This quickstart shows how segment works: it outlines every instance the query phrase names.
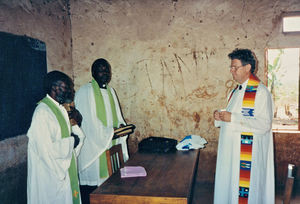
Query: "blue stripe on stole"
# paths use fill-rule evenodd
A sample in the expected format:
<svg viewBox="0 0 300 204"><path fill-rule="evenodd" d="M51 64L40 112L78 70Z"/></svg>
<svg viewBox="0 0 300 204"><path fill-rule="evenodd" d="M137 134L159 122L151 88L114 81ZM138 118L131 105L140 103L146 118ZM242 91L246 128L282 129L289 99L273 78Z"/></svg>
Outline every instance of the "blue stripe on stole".
<svg viewBox="0 0 300 204"><path fill-rule="evenodd" d="M241 136L241 144L250 145L252 145L253 139L253 135L247 135L242 133Z"/></svg>
<svg viewBox="0 0 300 204"><path fill-rule="evenodd" d="M239 192L241 197L246 197L247 199L249 192L249 188L243 187L239 187Z"/></svg>
<svg viewBox="0 0 300 204"><path fill-rule="evenodd" d="M252 145L253 140L246 139L242 138L244 139L241 139L241 144L248 145Z"/></svg>
<svg viewBox="0 0 300 204"><path fill-rule="evenodd" d="M242 112L243 116L249 116L253 117L254 115L254 108L242 108Z"/></svg>
<svg viewBox="0 0 300 204"><path fill-rule="evenodd" d="M240 169L245 170L250 170L251 168L251 161L247 161L241 160L240 163Z"/></svg>
<svg viewBox="0 0 300 204"><path fill-rule="evenodd" d="M257 87L259 86L247 86L246 88L246 92L256 92L257 91Z"/></svg>

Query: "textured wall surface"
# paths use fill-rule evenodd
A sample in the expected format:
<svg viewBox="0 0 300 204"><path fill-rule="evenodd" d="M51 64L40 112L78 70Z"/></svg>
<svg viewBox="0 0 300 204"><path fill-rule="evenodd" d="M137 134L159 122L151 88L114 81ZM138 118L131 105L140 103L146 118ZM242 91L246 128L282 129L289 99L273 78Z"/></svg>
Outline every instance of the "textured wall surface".
<svg viewBox="0 0 300 204"><path fill-rule="evenodd" d="M179 140L189 134L197 134L207 139L208 145L201 153L203 168L201 174L204 180L213 180L219 130L213 127L212 112L216 109L226 107L226 95L234 85L228 68L230 64L227 54L237 47L252 49L256 54L259 61L258 75L263 81L265 48L292 47L300 47L300 40L299 35L285 35L281 33L282 28L281 17L284 12L300 10L300 2L296 0L283 1L265 0L246 1L232 0L227 1L217 0L187 0L183 1L147 0L143 1L129 0L101 1L89 0L83 1L70 0L71 10L73 48L73 60L76 88L92 79L90 73L90 67L95 58L102 57L111 62L113 74L112 84L118 94L126 121L137 125L136 132L129 138L129 147L131 152L136 151L138 142L142 139L149 136L158 136L171 137Z"/></svg>
<svg viewBox="0 0 300 204"><path fill-rule="evenodd" d="M300 0L256 0L250 1L230 0L226 1L218 0L96 0L0 0L0 31L36 38L46 43L48 71L56 69L61 70L74 77L77 88L91 79L90 66L95 59L101 57L106 58L112 64L113 78L111 84L117 91L125 118L127 122L137 124L136 132L129 137L129 152L135 152L139 141L148 136L161 136L174 138L179 140L189 134L202 135L208 142L207 147L201 151L200 159L199 180L213 182L214 176L219 130L213 127L212 111L226 106L226 95L234 85L228 68L230 64L227 54L237 47L253 49L259 61L258 77L264 79L264 57L266 48L300 47L300 35L284 35L281 31L282 27L281 18L285 12L300 10ZM0 141L0 193L1 203L24 203L26 189L26 136L22 135L5 141ZM294 144L299 144L299 135L294 136L292 141L288 135L275 134L277 178L281 179L278 184L283 183L285 171L281 165L291 162L299 163L299 151ZM10 192L20 192L18 197Z"/></svg>
<svg viewBox="0 0 300 204"><path fill-rule="evenodd" d="M48 71L57 70L63 71L71 76L73 75L72 67L71 30L71 24L70 20L68 0L63 0L59 1L55 0L0 0L0 32L6 32L18 35L24 35L41 40L46 43Z"/></svg>
<svg viewBox="0 0 300 204"><path fill-rule="evenodd" d="M9 204L26 203L26 194L27 190L26 186L27 176L27 137L24 135L19 136L1 141L0 144L0 192L1 204Z"/></svg>
<svg viewBox="0 0 300 204"><path fill-rule="evenodd" d="M46 43L47 55L47 65L48 71L56 70L60 70L72 76L73 74L71 48L71 24L70 20L68 0L63 0L59 1L55 0L0 0L0 32L5 32L17 35L25 35L42 41ZM16 137L0 141L0 203L26 203L26 191L27 169L27 138L24 134ZM0 92L5 91L5 87L0 87Z"/></svg>

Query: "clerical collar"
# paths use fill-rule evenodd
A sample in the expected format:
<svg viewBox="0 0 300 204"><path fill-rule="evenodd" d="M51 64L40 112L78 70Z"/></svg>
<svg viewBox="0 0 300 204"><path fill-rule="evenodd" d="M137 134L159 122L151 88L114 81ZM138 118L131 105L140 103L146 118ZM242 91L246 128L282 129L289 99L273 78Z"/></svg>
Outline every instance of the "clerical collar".
<svg viewBox="0 0 300 204"><path fill-rule="evenodd" d="M55 105L60 106L62 105L59 103L48 94L46 94L46 95Z"/></svg>
<svg viewBox="0 0 300 204"><path fill-rule="evenodd" d="M240 84L238 84L238 88L236 89L240 90L243 90L243 87L247 87L247 84L249 80L249 77L244 83Z"/></svg>
<svg viewBox="0 0 300 204"><path fill-rule="evenodd" d="M101 86L99 86L100 88L105 89L107 88L107 85L105 84L101 84Z"/></svg>

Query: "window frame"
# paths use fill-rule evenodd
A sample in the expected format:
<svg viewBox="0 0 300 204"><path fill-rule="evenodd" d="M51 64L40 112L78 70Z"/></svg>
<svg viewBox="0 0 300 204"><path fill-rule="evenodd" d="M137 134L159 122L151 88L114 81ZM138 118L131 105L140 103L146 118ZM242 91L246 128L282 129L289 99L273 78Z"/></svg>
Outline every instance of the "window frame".
<svg viewBox="0 0 300 204"><path fill-rule="evenodd" d="M300 130L300 53L299 54L299 68L298 85L298 125L297 129L273 129L272 127L272 131L279 132L283 131L284 132L299 132ZM264 61L264 83L268 88L268 62L269 64L268 57L268 50L273 49L285 49L294 48L298 48L299 50L300 52L300 46L298 47L298 46L296 47L280 47L274 48L276 47L271 47L265 48L264 53L265 56L263 57L265 58ZM296 32L299 33L300 35L300 32ZM293 33L295 33L294 31Z"/></svg>
<svg viewBox="0 0 300 204"><path fill-rule="evenodd" d="M300 33L300 31L284 31L283 23L283 19L286 17L292 17L299 16L300 18L300 11L292 11L294 12L289 12L283 13L281 23L281 27L282 27L281 29L283 34L286 35L299 35Z"/></svg>

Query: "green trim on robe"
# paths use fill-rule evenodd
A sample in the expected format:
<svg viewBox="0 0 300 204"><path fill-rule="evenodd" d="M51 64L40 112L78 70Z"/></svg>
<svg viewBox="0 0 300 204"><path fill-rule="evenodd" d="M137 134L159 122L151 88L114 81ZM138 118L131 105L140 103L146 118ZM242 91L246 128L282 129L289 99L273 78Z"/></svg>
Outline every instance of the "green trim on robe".
<svg viewBox="0 0 300 204"><path fill-rule="evenodd" d="M99 158L100 160L99 159L100 165L100 178L105 178L109 176L107 163L106 152L105 150L100 156ZM112 140L112 146L116 145L116 139L114 140Z"/></svg>
<svg viewBox="0 0 300 204"><path fill-rule="evenodd" d="M107 127L107 122L106 111L104 102L102 94L99 86L97 82L93 79L91 83L93 90L95 100L96 108L96 114L98 119L102 122L105 127ZM99 160L100 167L99 172L100 178L105 178L109 176L108 171L106 153L105 151L100 155ZM113 123L113 127L116 128L118 127L118 120L117 116L115 103L109 86L107 84L107 90L111 108ZM116 145L116 140L112 140L112 146Z"/></svg>
<svg viewBox="0 0 300 204"><path fill-rule="evenodd" d="M91 82L92 87L93 89L96 107L96 114L98 118L103 124L106 128L107 126L107 122L106 111L104 102L103 97L101 93L100 88L97 82L93 79ZM107 90L111 107L113 122L113 127L116 128L118 127L118 121L115 104L111 91L109 86L107 84Z"/></svg>
<svg viewBox="0 0 300 204"><path fill-rule="evenodd" d="M80 204L80 193L78 180L77 167L76 165L74 152L73 151L70 166L68 170L72 192L72 196L73 204ZM47 97L45 97L39 102L42 102L46 104L51 109L59 123L61 130L61 132L62 138L66 138L71 136L70 135L67 123L63 115L57 106Z"/></svg>

